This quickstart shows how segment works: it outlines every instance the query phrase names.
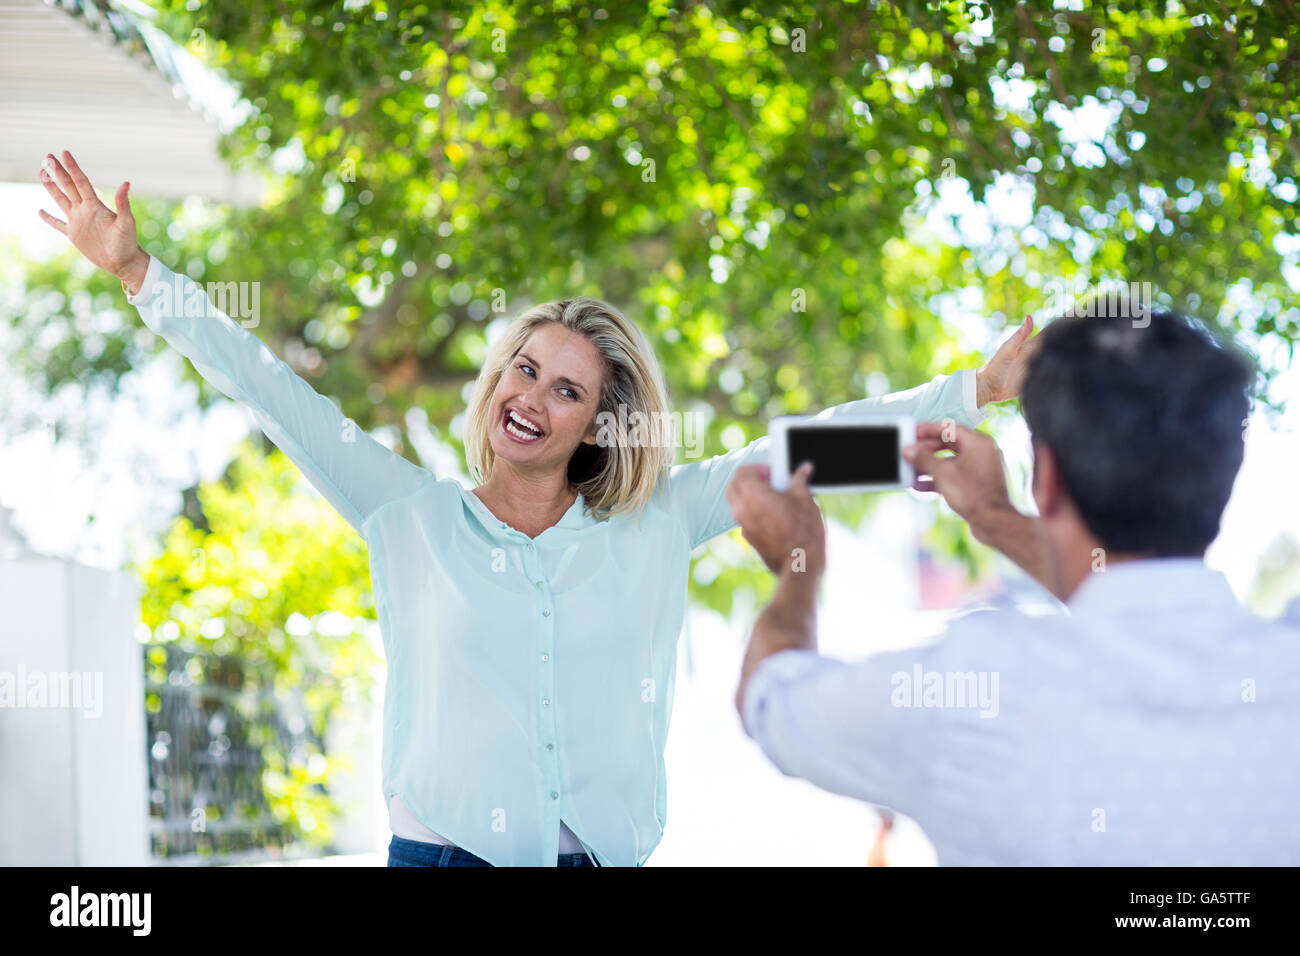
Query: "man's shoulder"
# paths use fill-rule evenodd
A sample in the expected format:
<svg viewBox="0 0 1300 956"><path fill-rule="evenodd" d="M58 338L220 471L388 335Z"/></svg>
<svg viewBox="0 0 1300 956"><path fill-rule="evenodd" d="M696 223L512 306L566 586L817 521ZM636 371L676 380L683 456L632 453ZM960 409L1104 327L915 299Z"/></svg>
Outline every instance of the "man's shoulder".
<svg viewBox="0 0 1300 956"><path fill-rule="evenodd" d="M918 651L927 666L956 671L983 670L1042 670L1080 653L1084 646L1078 626L1061 604L1055 605L996 600L975 605L965 604L955 608L941 633Z"/></svg>
<svg viewBox="0 0 1300 956"><path fill-rule="evenodd" d="M1300 596L1296 596L1285 609L1278 622L1284 627L1288 627L1300 638Z"/></svg>
<svg viewBox="0 0 1300 956"><path fill-rule="evenodd" d="M1045 593L1026 592L1004 593L992 597L969 600L954 608L947 623L945 636L989 642L1013 640L1019 642L1028 637L1047 640L1071 635L1077 632L1077 625L1065 606Z"/></svg>

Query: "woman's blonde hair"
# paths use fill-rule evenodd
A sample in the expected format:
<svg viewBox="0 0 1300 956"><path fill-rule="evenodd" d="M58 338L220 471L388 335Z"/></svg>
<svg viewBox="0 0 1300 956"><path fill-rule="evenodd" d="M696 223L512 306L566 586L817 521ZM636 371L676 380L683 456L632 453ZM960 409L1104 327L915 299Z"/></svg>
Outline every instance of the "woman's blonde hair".
<svg viewBox="0 0 1300 956"><path fill-rule="evenodd" d="M599 520L624 512L639 512L647 505L672 466L673 452L671 442L660 439L661 431L654 427L652 442L631 439L646 432L635 428L639 413L652 423L669 422L667 395L661 368L646 335L614 307L595 298L579 297L536 305L515 319L491 349L481 369L468 410L465 445L470 477L479 485L491 475L495 457L488 435L496 422L492 399L501 377L534 331L551 322L584 336L597 349L605 369L593 424L598 430L598 443L580 443L568 465L569 482L583 497L592 514Z"/></svg>

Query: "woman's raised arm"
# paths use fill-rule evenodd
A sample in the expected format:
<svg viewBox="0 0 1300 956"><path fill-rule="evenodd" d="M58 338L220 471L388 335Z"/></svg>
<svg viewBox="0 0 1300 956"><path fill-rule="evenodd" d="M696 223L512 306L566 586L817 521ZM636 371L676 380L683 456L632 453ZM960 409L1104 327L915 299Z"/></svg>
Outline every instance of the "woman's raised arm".
<svg viewBox="0 0 1300 956"><path fill-rule="evenodd" d="M737 526L724 490L738 467L745 465L768 464L770 438L764 435L743 447L709 459L675 466L671 473L671 507L680 517L687 531L692 548ZM971 428L984 418L983 410L975 406L975 370L964 370L952 375L940 375L930 382L905 391L877 397L865 398L830 407L817 414L816 418L831 418L846 415L906 415L918 421L939 420L950 417Z"/></svg>
<svg viewBox="0 0 1300 956"><path fill-rule="evenodd" d="M950 418L971 429L985 418L984 405L1017 397L1037 340L1031 338L1034 322L1028 317L1001 346L983 368L962 370L951 375L939 375L928 383L895 393L852 401L825 409L815 418L833 418L846 415L893 415L910 417L917 423ZM737 526L724 492L736 469L743 465L768 464L770 438L765 436L728 453L705 460L676 466L671 472L671 500L686 529L692 548Z"/></svg>
<svg viewBox="0 0 1300 956"><path fill-rule="evenodd" d="M41 210L41 218L64 234L92 263L119 277L146 325L189 359L197 371L225 395L250 407L263 431L297 466L352 527L362 534L365 522L383 503L412 493L435 476L382 445L345 417L332 401L317 392L253 334L214 306L201 286L183 274L176 274L137 245L135 224L127 199L129 184L120 186L115 197L116 214L103 204L69 152L63 152L65 166L48 155L39 178L67 218L66 223Z"/></svg>

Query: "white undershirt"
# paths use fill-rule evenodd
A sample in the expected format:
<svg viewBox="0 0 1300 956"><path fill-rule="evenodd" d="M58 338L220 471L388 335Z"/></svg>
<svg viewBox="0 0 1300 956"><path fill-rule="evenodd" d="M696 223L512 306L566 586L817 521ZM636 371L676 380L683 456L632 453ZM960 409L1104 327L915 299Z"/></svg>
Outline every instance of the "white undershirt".
<svg viewBox="0 0 1300 956"><path fill-rule="evenodd" d="M426 826L418 820L399 795L395 795L389 803L390 828L395 835L401 838L414 841L446 845L455 845ZM562 854L586 852L578 838L565 824L561 822L558 853Z"/></svg>

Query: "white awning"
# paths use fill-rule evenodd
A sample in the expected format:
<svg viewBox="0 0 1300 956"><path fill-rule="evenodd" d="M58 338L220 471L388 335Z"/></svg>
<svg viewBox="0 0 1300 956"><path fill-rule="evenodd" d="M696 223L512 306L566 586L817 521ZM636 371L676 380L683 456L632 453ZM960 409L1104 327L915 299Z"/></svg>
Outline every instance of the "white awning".
<svg viewBox="0 0 1300 956"><path fill-rule="evenodd" d="M191 195L240 204L255 203L262 192L258 178L233 172L217 154L217 139L241 119L244 107L232 88L144 19L149 9L138 4L112 6L105 0L0 0L0 181L35 183L44 154L70 150L107 202L120 182L130 179L133 196L179 198Z"/></svg>

